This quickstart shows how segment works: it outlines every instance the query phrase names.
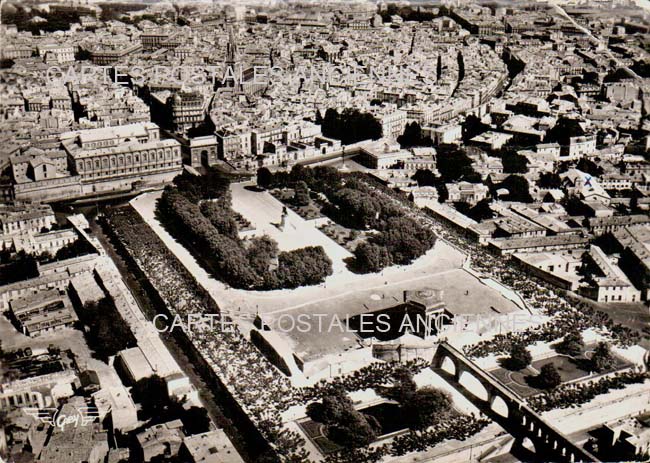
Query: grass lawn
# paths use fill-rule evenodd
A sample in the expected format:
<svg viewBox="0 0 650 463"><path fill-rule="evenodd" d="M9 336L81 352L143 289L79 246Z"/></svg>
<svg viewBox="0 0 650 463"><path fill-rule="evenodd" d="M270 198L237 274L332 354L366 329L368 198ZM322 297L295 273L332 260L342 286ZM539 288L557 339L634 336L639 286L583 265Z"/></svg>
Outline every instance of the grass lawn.
<svg viewBox="0 0 650 463"><path fill-rule="evenodd" d="M501 382L516 392L523 397L530 397L543 391L535 387L531 383L530 379L537 376L543 365L550 363L554 365L560 375L563 383L569 382L590 376L590 370L588 360L596 344L590 344L586 346L581 355L574 358L565 355L559 354L546 358L535 360L527 367L518 371L512 371L502 367L489 371ZM628 362L614 354L614 364L610 369L601 373L606 373L619 370L631 366Z"/></svg>
<svg viewBox="0 0 650 463"><path fill-rule="evenodd" d="M312 199L308 205L304 206L299 206L293 203L294 191L295 190L287 188L288 189L275 189L271 191L271 194L289 208L295 212L301 217L306 220L312 220L320 218L324 216L321 211L321 206L314 198L312 193Z"/></svg>
<svg viewBox="0 0 650 463"><path fill-rule="evenodd" d="M318 228L322 232L341 246L342 246L352 253L359 244L367 239L368 233L364 231L354 230L345 227L337 223L328 223Z"/></svg>

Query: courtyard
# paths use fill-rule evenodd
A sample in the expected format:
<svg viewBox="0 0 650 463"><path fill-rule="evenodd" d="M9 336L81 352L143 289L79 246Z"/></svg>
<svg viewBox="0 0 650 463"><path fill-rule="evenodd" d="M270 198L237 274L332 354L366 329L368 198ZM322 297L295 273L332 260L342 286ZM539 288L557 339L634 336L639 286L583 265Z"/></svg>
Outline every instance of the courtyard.
<svg viewBox="0 0 650 463"><path fill-rule="evenodd" d="M537 388L531 380L538 375L543 365L551 363L554 366L560 375L563 384L582 380L597 375L589 369L589 359L595 347L595 344L587 344L580 355L572 357L562 354L555 354L548 357L535 360L527 367L518 371L512 371L502 367L490 371L499 381L513 390L521 396L525 398L533 396L544 391ZM631 364L617 355L613 355L614 363L611 368L600 373L604 374L628 368Z"/></svg>

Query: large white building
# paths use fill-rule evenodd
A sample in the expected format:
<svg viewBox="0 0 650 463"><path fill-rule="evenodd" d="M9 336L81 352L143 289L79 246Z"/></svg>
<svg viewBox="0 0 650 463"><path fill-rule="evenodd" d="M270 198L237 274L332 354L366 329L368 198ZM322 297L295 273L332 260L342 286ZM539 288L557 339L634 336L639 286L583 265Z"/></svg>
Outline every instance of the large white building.
<svg viewBox="0 0 650 463"><path fill-rule="evenodd" d="M62 135L63 146L68 155L73 172L80 177L84 193L89 194L97 192L130 190L145 186L160 185L171 181L182 169L181 143L173 139L161 140L159 127L155 123L148 122L119 126L69 132Z"/></svg>

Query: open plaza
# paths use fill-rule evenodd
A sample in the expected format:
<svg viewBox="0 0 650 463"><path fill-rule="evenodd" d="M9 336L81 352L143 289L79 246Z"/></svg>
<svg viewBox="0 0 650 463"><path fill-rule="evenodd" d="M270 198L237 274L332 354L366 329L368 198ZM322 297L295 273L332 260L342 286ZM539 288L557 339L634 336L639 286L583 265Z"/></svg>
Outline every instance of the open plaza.
<svg viewBox="0 0 650 463"><path fill-rule="evenodd" d="M276 241L281 252L307 246L322 246L332 262L333 273L320 285L273 291L251 291L231 288L208 273L184 246L169 234L156 217L156 202L160 196L159 192L146 193L132 200L131 204L204 288L209 292L223 311L231 315L244 331L251 329L256 315L267 326L282 334L282 341L288 349L306 361L346 352L360 347L360 339L353 333L338 326L353 317L390 308L404 302L404 291L434 289L442 291L442 297L448 310L455 315L481 315L492 316L519 313L524 317L532 315L506 297L496 287L487 284L465 268L466 255L442 240L438 240L431 250L408 266L393 266L373 274L355 274L347 268L345 261L351 254L317 228L323 221L317 220L305 220L288 208L284 226L280 226L284 205L268 192L256 190L245 184L231 184L233 209L250 222L253 230L244 232L258 236L267 235ZM484 333L469 331L465 334L468 343L478 341ZM308 320L309 329L297 322L300 316L303 321Z"/></svg>

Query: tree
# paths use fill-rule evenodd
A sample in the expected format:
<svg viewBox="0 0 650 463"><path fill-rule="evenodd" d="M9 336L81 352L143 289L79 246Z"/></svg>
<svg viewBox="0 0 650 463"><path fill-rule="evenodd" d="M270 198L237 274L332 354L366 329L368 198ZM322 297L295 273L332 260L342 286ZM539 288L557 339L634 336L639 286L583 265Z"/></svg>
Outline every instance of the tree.
<svg viewBox="0 0 650 463"><path fill-rule="evenodd" d="M508 367L513 370L520 370L528 366L532 362L532 357L530 353L524 345L519 343L514 343L511 347L507 361Z"/></svg>
<svg viewBox="0 0 650 463"><path fill-rule="evenodd" d="M552 189L559 189L562 185L562 181L560 177L557 173L545 172L540 175L537 183L539 187L543 188Z"/></svg>
<svg viewBox="0 0 650 463"><path fill-rule="evenodd" d="M464 58L462 53L463 52L459 50L457 54L458 70L458 80L459 82L463 80L465 75L465 71Z"/></svg>
<svg viewBox="0 0 650 463"><path fill-rule="evenodd" d="M308 405L306 411L308 417L327 426L327 434L330 439L344 446L354 448L366 446L375 440L377 436L378 423L373 419L354 409L352 402L343 390L338 389L323 398L321 403L315 402Z"/></svg>
<svg viewBox="0 0 650 463"><path fill-rule="evenodd" d="M462 125L462 139L466 142L470 140L480 134L489 130L490 130L490 126L482 123L480 118L473 115L468 115Z"/></svg>
<svg viewBox="0 0 650 463"><path fill-rule="evenodd" d="M166 381L158 375L154 375L146 378L143 378L136 382L132 389L132 393L134 400L141 404L145 416L150 417L160 416L169 404L170 400Z"/></svg>
<svg viewBox="0 0 650 463"><path fill-rule="evenodd" d="M558 143L564 146L568 146L570 142L570 137L584 136L585 132L582 128L579 120L566 117L560 117L555 126L547 132L545 139L545 143Z"/></svg>
<svg viewBox="0 0 650 463"><path fill-rule="evenodd" d="M356 266L365 273L371 273L381 271L382 269L391 265L391 256L387 248L384 246L368 242L363 242L358 245L354 251L354 255L356 260Z"/></svg>
<svg viewBox="0 0 650 463"><path fill-rule="evenodd" d="M599 342L594 351L591 357L590 362L592 369L597 372L602 372L609 369L613 366L614 362L614 358L611 352L609 345L605 342Z"/></svg>
<svg viewBox="0 0 650 463"><path fill-rule="evenodd" d="M514 151L510 150L506 150L502 156L502 161L503 165L504 173L524 173L528 172L528 160L525 156L521 155Z"/></svg>
<svg viewBox="0 0 650 463"><path fill-rule="evenodd" d="M418 182L418 186L434 186L438 183L436 177L431 170L427 169L418 169L412 178Z"/></svg>
<svg viewBox="0 0 650 463"><path fill-rule="evenodd" d="M204 201L200 207L201 213L205 216L216 229L220 233L234 239L238 239L239 233L239 226L231 209L216 201Z"/></svg>
<svg viewBox="0 0 650 463"><path fill-rule="evenodd" d="M477 174L472 166L472 161L464 150L456 147L448 148L439 147L437 157L437 168L441 175L443 183L452 183L460 180L464 180L476 183L480 182L480 175L476 181Z"/></svg>
<svg viewBox="0 0 650 463"><path fill-rule="evenodd" d="M407 419L411 428L417 430L421 430L425 429L439 421L441 417L447 415L451 409L452 401L451 397L449 393L433 387L427 386L416 391L413 395L410 400L403 405L403 414Z"/></svg>
<svg viewBox="0 0 650 463"><path fill-rule="evenodd" d="M485 220L492 219L495 215L490 206L490 199L486 198L479 202L467 212L467 215L474 220L478 222Z"/></svg>
<svg viewBox="0 0 650 463"><path fill-rule="evenodd" d="M263 167L258 169L257 174L257 184L260 188L267 189L272 185L273 181L273 175L267 167Z"/></svg>
<svg viewBox="0 0 650 463"><path fill-rule="evenodd" d="M306 206L310 204L310 200L309 189L305 181L301 181L303 180L297 182L294 188L294 201L296 205L301 206Z"/></svg>
<svg viewBox="0 0 650 463"><path fill-rule="evenodd" d="M371 139L375 140L381 138L382 134L382 126L371 113L363 113L357 109L351 108L346 108L340 115L335 109L329 108L326 112L322 126L322 131L325 136L341 140L344 145L355 143L359 141Z"/></svg>
<svg viewBox="0 0 650 463"><path fill-rule="evenodd" d="M190 435L203 433L209 431L211 422L206 409L201 407L193 406L182 413L181 418L186 433Z"/></svg>
<svg viewBox="0 0 650 463"><path fill-rule="evenodd" d="M396 369L393 375L393 383L392 387L380 391L381 395L391 400L394 400L403 405L411 401L417 390L417 386L413 378L413 373L407 368L401 367Z"/></svg>
<svg viewBox="0 0 650 463"><path fill-rule="evenodd" d="M539 375L536 377L538 386L544 389L553 389L560 385L562 381L559 373L555 367L552 363L547 363L542 366Z"/></svg>
<svg viewBox="0 0 650 463"><path fill-rule="evenodd" d="M581 354L584 348L584 342L581 334L577 331L571 331L565 335L563 340L559 343L556 349L558 353L559 352L567 355L574 356Z"/></svg>
<svg viewBox="0 0 650 463"><path fill-rule="evenodd" d="M575 195L567 195L559 202L565 209L569 215L574 216L581 216L585 214L587 208L583 202Z"/></svg>
<svg viewBox="0 0 650 463"><path fill-rule="evenodd" d="M510 175L499 184L493 186L492 190L495 191L498 189L503 188L507 189L509 193L502 199L509 201L531 203L533 200L529 192L529 187L528 182L524 177L517 175Z"/></svg>
<svg viewBox="0 0 650 463"><path fill-rule="evenodd" d="M592 176L597 177L602 176L604 172L603 168L598 165L593 161L587 158L582 157L578 162L576 166L577 169L582 171Z"/></svg>
<svg viewBox="0 0 650 463"><path fill-rule="evenodd" d="M88 302L79 313L80 318L83 323L89 327L87 334L89 343L92 348L100 358L105 359L116 354L122 350L136 345L136 341L128 324L123 319L115 306L113 299L109 296L104 298L97 302Z"/></svg>
<svg viewBox="0 0 650 463"><path fill-rule="evenodd" d="M260 237L254 237L248 240L246 253L251 266L257 274L263 274L269 271L270 263L278 256L278 246L276 242L267 235Z"/></svg>
<svg viewBox="0 0 650 463"><path fill-rule="evenodd" d="M417 122L414 122L406 124L403 134L397 137L397 141L403 149L404 148L418 146L432 146L432 142L431 138L423 135L421 127Z"/></svg>

